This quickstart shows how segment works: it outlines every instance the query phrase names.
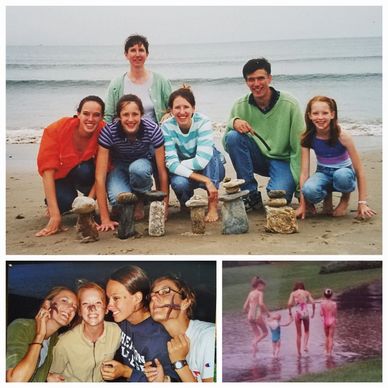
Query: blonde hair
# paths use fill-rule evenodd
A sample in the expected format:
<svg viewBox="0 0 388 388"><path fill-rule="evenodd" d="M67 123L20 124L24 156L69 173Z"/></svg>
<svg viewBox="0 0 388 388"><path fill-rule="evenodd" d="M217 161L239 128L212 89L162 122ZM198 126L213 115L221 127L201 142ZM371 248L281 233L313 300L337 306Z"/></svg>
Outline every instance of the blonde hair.
<svg viewBox="0 0 388 388"><path fill-rule="evenodd" d="M82 291L89 289L94 289L96 290L101 294L102 298L103 301L105 305L107 304L107 300L105 290L98 284L94 282L86 282L80 284L77 289L77 294L78 300L80 300Z"/></svg>

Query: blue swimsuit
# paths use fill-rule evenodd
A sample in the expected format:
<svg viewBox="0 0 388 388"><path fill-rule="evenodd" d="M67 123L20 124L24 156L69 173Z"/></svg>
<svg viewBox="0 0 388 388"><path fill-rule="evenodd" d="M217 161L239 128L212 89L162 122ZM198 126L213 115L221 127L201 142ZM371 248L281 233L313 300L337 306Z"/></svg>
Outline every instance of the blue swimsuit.
<svg viewBox="0 0 388 388"><path fill-rule="evenodd" d="M281 329L280 324L279 326L273 329L274 328L270 328L272 337L272 342L276 342L280 341L281 333Z"/></svg>

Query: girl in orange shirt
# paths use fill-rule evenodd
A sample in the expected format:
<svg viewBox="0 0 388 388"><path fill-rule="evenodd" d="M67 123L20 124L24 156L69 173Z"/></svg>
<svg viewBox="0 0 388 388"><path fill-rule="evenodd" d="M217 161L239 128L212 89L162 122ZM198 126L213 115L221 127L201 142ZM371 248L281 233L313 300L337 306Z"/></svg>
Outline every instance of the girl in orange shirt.
<svg viewBox="0 0 388 388"><path fill-rule="evenodd" d="M77 115L73 117L65 117L50 125L44 131L37 159L39 173L42 177L49 219L48 224L36 234L37 237L48 236L62 231L61 220L61 215L71 209L73 200L77 197L79 191L90 197L94 197L95 165L94 160L97 153L97 139L104 124L103 119L105 105L101 98L94 96L86 96L80 103L77 109Z"/></svg>

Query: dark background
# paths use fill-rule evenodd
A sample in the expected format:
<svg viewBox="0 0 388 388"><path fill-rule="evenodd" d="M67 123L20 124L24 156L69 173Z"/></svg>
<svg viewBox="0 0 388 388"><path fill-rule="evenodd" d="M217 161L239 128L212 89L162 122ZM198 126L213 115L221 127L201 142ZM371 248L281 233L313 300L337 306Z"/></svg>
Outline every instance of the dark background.
<svg viewBox="0 0 388 388"><path fill-rule="evenodd" d="M216 308L216 261L144 261L129 260L125 261L10 261L6 261L7 287L6 293L7 299L6 307L7 315L7 325L16 318L34 318L44 297L53 286L66 286L75 290L78 278L96 282L104 287L111 273L118 269L127 265L137 265L145 271L151 282L158 277L168 274L172 274L180 277L193 288L197 298L197 302L193 318L210 322L215 322Z"/></svg>

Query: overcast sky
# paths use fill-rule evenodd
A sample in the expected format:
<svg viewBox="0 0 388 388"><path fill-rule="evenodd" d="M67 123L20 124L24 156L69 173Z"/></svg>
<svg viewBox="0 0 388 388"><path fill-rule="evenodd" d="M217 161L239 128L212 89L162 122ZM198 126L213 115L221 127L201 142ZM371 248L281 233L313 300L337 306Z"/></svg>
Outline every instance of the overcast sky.
<svg viewBox="0 0 388 388"><path fill-rule="evenodd" d="M382 36L382 8L377 6L371 7L361 6L327 7L317 6L307 7L294 6L290 7L248 6L177 7L167 6L156 7L88 6L53 7L41 6L23 7L7 6L6 11L6 45L121 45L127 36L133 33L144 34L152 44L219 42L236 41L309 38Z"/></svg>

